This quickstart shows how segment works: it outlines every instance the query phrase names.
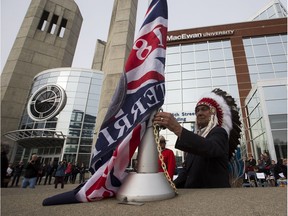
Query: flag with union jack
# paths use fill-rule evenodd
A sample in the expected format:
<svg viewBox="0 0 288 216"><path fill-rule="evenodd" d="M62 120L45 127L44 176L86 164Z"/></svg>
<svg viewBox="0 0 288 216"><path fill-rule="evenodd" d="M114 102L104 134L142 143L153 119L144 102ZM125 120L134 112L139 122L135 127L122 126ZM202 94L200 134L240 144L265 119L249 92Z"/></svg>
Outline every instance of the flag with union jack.
<svg viewBox="0 0 288 216"><path fill-rule="evenodd" d="M168 15L167 0L152 0L145 15L144 21L140 29L125 66L125 70L121 77L104 120L100 128L92 157L91 166L90 170L93 175L84 184L80 185L74 190L48 198L43 201L43 205L53 205L95 201L101 199L115 196L122 183L127 175L125 171L136 149L139 145L145 133L148 122L152 113L163 105L165 93L164 72L166 49Z"/></svg>

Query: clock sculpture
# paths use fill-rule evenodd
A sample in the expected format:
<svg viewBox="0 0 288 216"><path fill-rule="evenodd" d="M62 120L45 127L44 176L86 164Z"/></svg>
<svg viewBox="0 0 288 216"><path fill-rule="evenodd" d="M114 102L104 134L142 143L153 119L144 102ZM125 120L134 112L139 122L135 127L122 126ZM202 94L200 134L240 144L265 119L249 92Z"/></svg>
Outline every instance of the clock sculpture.
<svg viewBox="0 0 288 216"><path fill-rule="evenodd" d="M51 118L56 116L64 107L66 103L66 95L65 91L61 86L54 84L49 84L51 85L46 85L38 89L31 97L28 102L27 108L28 114L30 118L36 121L40 121L47 120Z"/></svg>

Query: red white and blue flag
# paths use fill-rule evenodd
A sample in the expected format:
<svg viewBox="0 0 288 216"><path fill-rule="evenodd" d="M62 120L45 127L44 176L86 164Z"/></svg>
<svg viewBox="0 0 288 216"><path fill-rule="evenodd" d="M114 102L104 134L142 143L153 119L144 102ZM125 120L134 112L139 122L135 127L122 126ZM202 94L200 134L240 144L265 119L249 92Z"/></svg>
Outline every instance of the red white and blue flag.
<svg viewBox="0 0 288 216"><path fill-rule="evenodd" d="M139 145L145 133L148 122L152 113L163 105L165 93L164 72L166 49L168 15L167 0L152 0L146 13L145 18L125 66L125 71L121 77L102 125L99 132L92 158L90 170L93 174L89 180L72 191L53 196L48 198L43 201L43 205L54 205L94 201L115 196L122 183L127 175L125 171L136 149Z"/></svg>

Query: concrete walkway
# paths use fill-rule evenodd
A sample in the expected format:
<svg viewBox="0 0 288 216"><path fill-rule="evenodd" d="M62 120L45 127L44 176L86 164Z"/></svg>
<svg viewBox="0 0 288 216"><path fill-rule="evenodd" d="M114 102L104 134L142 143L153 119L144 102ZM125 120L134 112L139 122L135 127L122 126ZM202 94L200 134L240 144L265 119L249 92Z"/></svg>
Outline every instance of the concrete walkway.
<svg viewBox="0 0 288 216"><path fill-rule="evenodd" d="M77 185L67 184L64 189L54 189L52 185L45 186L41 185L34 189L10 188L1 188L1 215L6 216L52 216L56 215L71 216L125 216L168 216L172 215L179 216L239 216L287 216L287 188L281 187L247 188L215 189L182 189L177 191L179 195L171 199L151 202L147 202L140 206L120 204L116 198L112 198L91 203L85 203L65 205L51 206L42 207L42 202L44 198L74 189Z"/></svg>

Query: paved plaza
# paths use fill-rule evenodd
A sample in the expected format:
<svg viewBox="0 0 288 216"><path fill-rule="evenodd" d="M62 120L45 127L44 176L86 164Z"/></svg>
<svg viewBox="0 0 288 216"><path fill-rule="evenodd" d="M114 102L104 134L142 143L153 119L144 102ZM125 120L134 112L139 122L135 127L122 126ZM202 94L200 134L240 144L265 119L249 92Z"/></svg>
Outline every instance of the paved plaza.
<svg viewBox="0 0 288 216"><path fill-rule="evenodd" d="M71 216L119 216L123 215L128 216L168 216L172 215L179 216L219 216L247 216L287 216L287 188L283 187L245 188L217 189L182 189L178 190L178 194L175 198L160 201L146 202L142 205L132 205L120 204L116 198L112 198L96 202L53 206L42 206L43 199L63 192L71 190L77 186L76 184L67 184L64 189L54 189L53 185L38 185L35 189L9 188L1 188L1 215L6 216L52 216L56 215Z"/></svg>

